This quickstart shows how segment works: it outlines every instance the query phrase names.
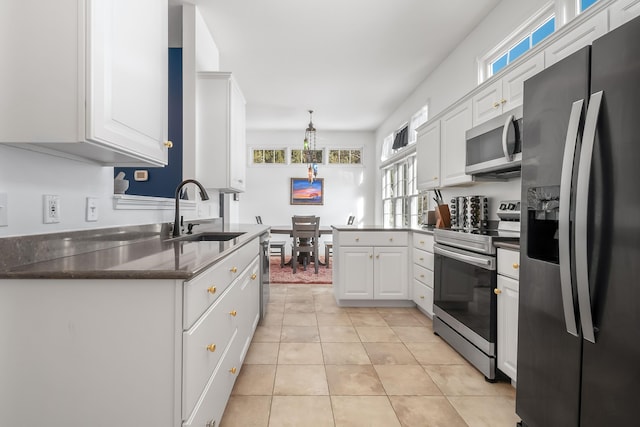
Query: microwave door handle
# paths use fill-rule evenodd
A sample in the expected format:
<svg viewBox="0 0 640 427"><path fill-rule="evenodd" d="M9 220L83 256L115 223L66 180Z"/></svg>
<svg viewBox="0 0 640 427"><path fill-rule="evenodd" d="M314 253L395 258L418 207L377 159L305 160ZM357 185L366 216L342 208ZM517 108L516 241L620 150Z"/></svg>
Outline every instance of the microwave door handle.
<svg viewBox="0 0 640 427"><path fill-rule="evenodd" d="M507 118L503 127L502 140L502 145L504 156L507 161L512 161L513 157L513 152L515 148L514 145L516 143L510 145L513 147L509 147L508 140L509 127L514 126L513 122L515 118L514 115L509 115Z"/></svg>
<svg viewBox="0 0 640 427"><path fill-rule="evenodd" d="M571 263L570 233L571 187L574 168L574 161L580 122L582 115L584 99L573 102L567 130L561 176L559 208L559 258L561 293L566 329L571 335L578 336L576 317L576 312L572 288Z"/></svg>
<svg viewBox="0 0 640 427"><path fill-rule="evenodd" d="M592 314L589 279L588 253L587 246L588 241L587 236L588 225L589 185L591 174L591 167L596 131L603 93L599 91L591 95L586 115L583 141L580 154L576 196L575 243L576 262L576 273L578 301L583 337L587 341L595 343L595 335Z"/></svg>

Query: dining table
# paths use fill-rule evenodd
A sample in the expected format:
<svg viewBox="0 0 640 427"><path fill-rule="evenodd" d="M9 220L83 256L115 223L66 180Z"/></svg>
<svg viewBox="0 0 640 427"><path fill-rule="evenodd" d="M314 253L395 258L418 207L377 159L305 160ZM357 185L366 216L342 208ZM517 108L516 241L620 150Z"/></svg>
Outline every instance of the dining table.
<svg viewBox="0 0 640 427"><path fill-rule="evenodd" d="M284 234L293 237L293 228L291 224L287 225L280 225L270 226L270 230L271 234ZM324 226L320 225L319 228L319 234L321 235L332 234L333 230L332 226ZM302 263L302 257L306 256L306 254L300 254L298 259L299 263ZM291 259L284 264L286 265L291 265ZM320 265L325 265L325 263L318 261Z"/></svg>

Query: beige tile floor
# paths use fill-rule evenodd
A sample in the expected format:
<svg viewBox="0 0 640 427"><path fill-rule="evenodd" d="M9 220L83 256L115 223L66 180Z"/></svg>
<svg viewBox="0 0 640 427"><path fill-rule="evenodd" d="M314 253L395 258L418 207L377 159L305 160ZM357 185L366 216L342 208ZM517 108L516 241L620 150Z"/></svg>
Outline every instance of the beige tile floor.
<svg viewBox="0 0 640 427"><path fill-rule="evenodd" d="M345 308L337 306L331 285L272 285L268 312L262 324L257 329L222 419L221 427L319 427L323 426L412 427L514 427L519 418L515 415L515 389L508 383L489 384L481 374L432 332L432 321L414 308Z"/></svg>

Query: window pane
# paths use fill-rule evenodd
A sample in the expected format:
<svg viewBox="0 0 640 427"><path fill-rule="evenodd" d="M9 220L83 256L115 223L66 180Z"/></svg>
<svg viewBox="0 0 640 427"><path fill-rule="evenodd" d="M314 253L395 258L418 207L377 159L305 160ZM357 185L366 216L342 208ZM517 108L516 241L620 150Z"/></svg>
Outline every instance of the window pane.
<svg viewBox="0 0 640 427"><path fill-rule="evenodd" d="M301 150L291 150L291 163L302 163L302 155Z"/></svg>
<svg viewBox="0 0 640 427"><path fill-rule="evenodd" d="M527 51L530 47L530 37L527 36L526 38L521 41L512 48L509 51L509 63L510 63Z"/></svg>
<svg viewBox="0 0 640 427"><path fill-rule="evenodd" d="M253 163L256 164L263 163L263 150L259 150L255 149L257 150L253 150Z"/></svg>
<svg viewBox="0 0 640 427"><path fill-rule="evenodd" d="M282 150L275 150L275 154L274 161L276 163L284 164L285 162L285 151L284 149Z"/></svg>
<svg viewBox="0 0 640 427"><path fill-rule="evenodd" d="M581 12L585 10L592 5L598 1L596 0L580 0L580 12Z"/></svg>
<svg viewBox="0 0 640 427"><path fill-rule="evenodd" d="M507 61L508 55L506 52L504 55L495 61L491 64L492 75L495 74L507 65Z"/></svg>
<svg viewBox="0 0 640 427"><path fill-rule="evenodd" d="M264 162L267 163L274 163L274 154L273 150L265 150L264 155Z"/></svg>
<svg viewBox="0 0 640 427"><path fill-rule="evenodd" d="M350 155L349 154L349 150L340 150L340 163L343 164L348 164L349 162Z"/></svg>
<svg viewBox="0 0 640 427"><path fill-rule="evenodd" d="M361 164L361 150L351 150L351 164Z"/></svg>
<svg viewBox="0 0 640 427"><path fill-rule="evenodd" d="M541 41L554 32L555 28L555 18L552 18L549 20L532 33L531 40L532 46L534 46Z"/></svg>
<svg viewBox="0 0 640 427"><path fill-rule="evenodd" d="M334 164L339 163L340 155L340 151L338 150L330 150L329 153L329 162L330 164Z"/></svg>

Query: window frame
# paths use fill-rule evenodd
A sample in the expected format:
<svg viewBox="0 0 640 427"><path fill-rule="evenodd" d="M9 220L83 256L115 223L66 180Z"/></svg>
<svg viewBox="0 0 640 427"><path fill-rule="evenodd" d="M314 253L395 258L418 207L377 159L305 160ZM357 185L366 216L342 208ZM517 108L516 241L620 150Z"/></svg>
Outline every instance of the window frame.
<svg viewBox="0 0 640 427"><path fill-rule="evenodd" d="M531 45L531 38L532 34L550 20L555 17L555 6L553 1L550 1L533 14L533 15L519 26L510 34L493 48L484 55L478 59L478 84L482 83L495 75L499 74L508 67L511 62L508 58L508 54L511 49L528 37L530 41L529 48L512 61L516 61L527 54L535 45ZM503 57L507 53L507 64L495 73L492 70L492 64ZM552 36L555 30L546 37Z"/></svg>
<svg viewBox="0 0 640 427"><path fill-rule="evenodd" d="M364 147L327 147L326 166L339 166L364 167ZM350 152L349 156L351 157L353 151L358 151L360 155L360 163L343 163L339 162L337 163L331 162L330 158L331 154L331 151L348 151Z"/></svg>
<svg viewBox="0 0 640 427"><path fill-rule="evenodd" d="M248 155L249 166L275 166L273 165L283 166L288 165L289 153L289 147L285 147L279 146L275 147L265 146L253 146L249 148L249 157ZM284 161L281 163L269 163L265 162L259 163L254 162L254 150L266 151L284 151Z"/></svg>

